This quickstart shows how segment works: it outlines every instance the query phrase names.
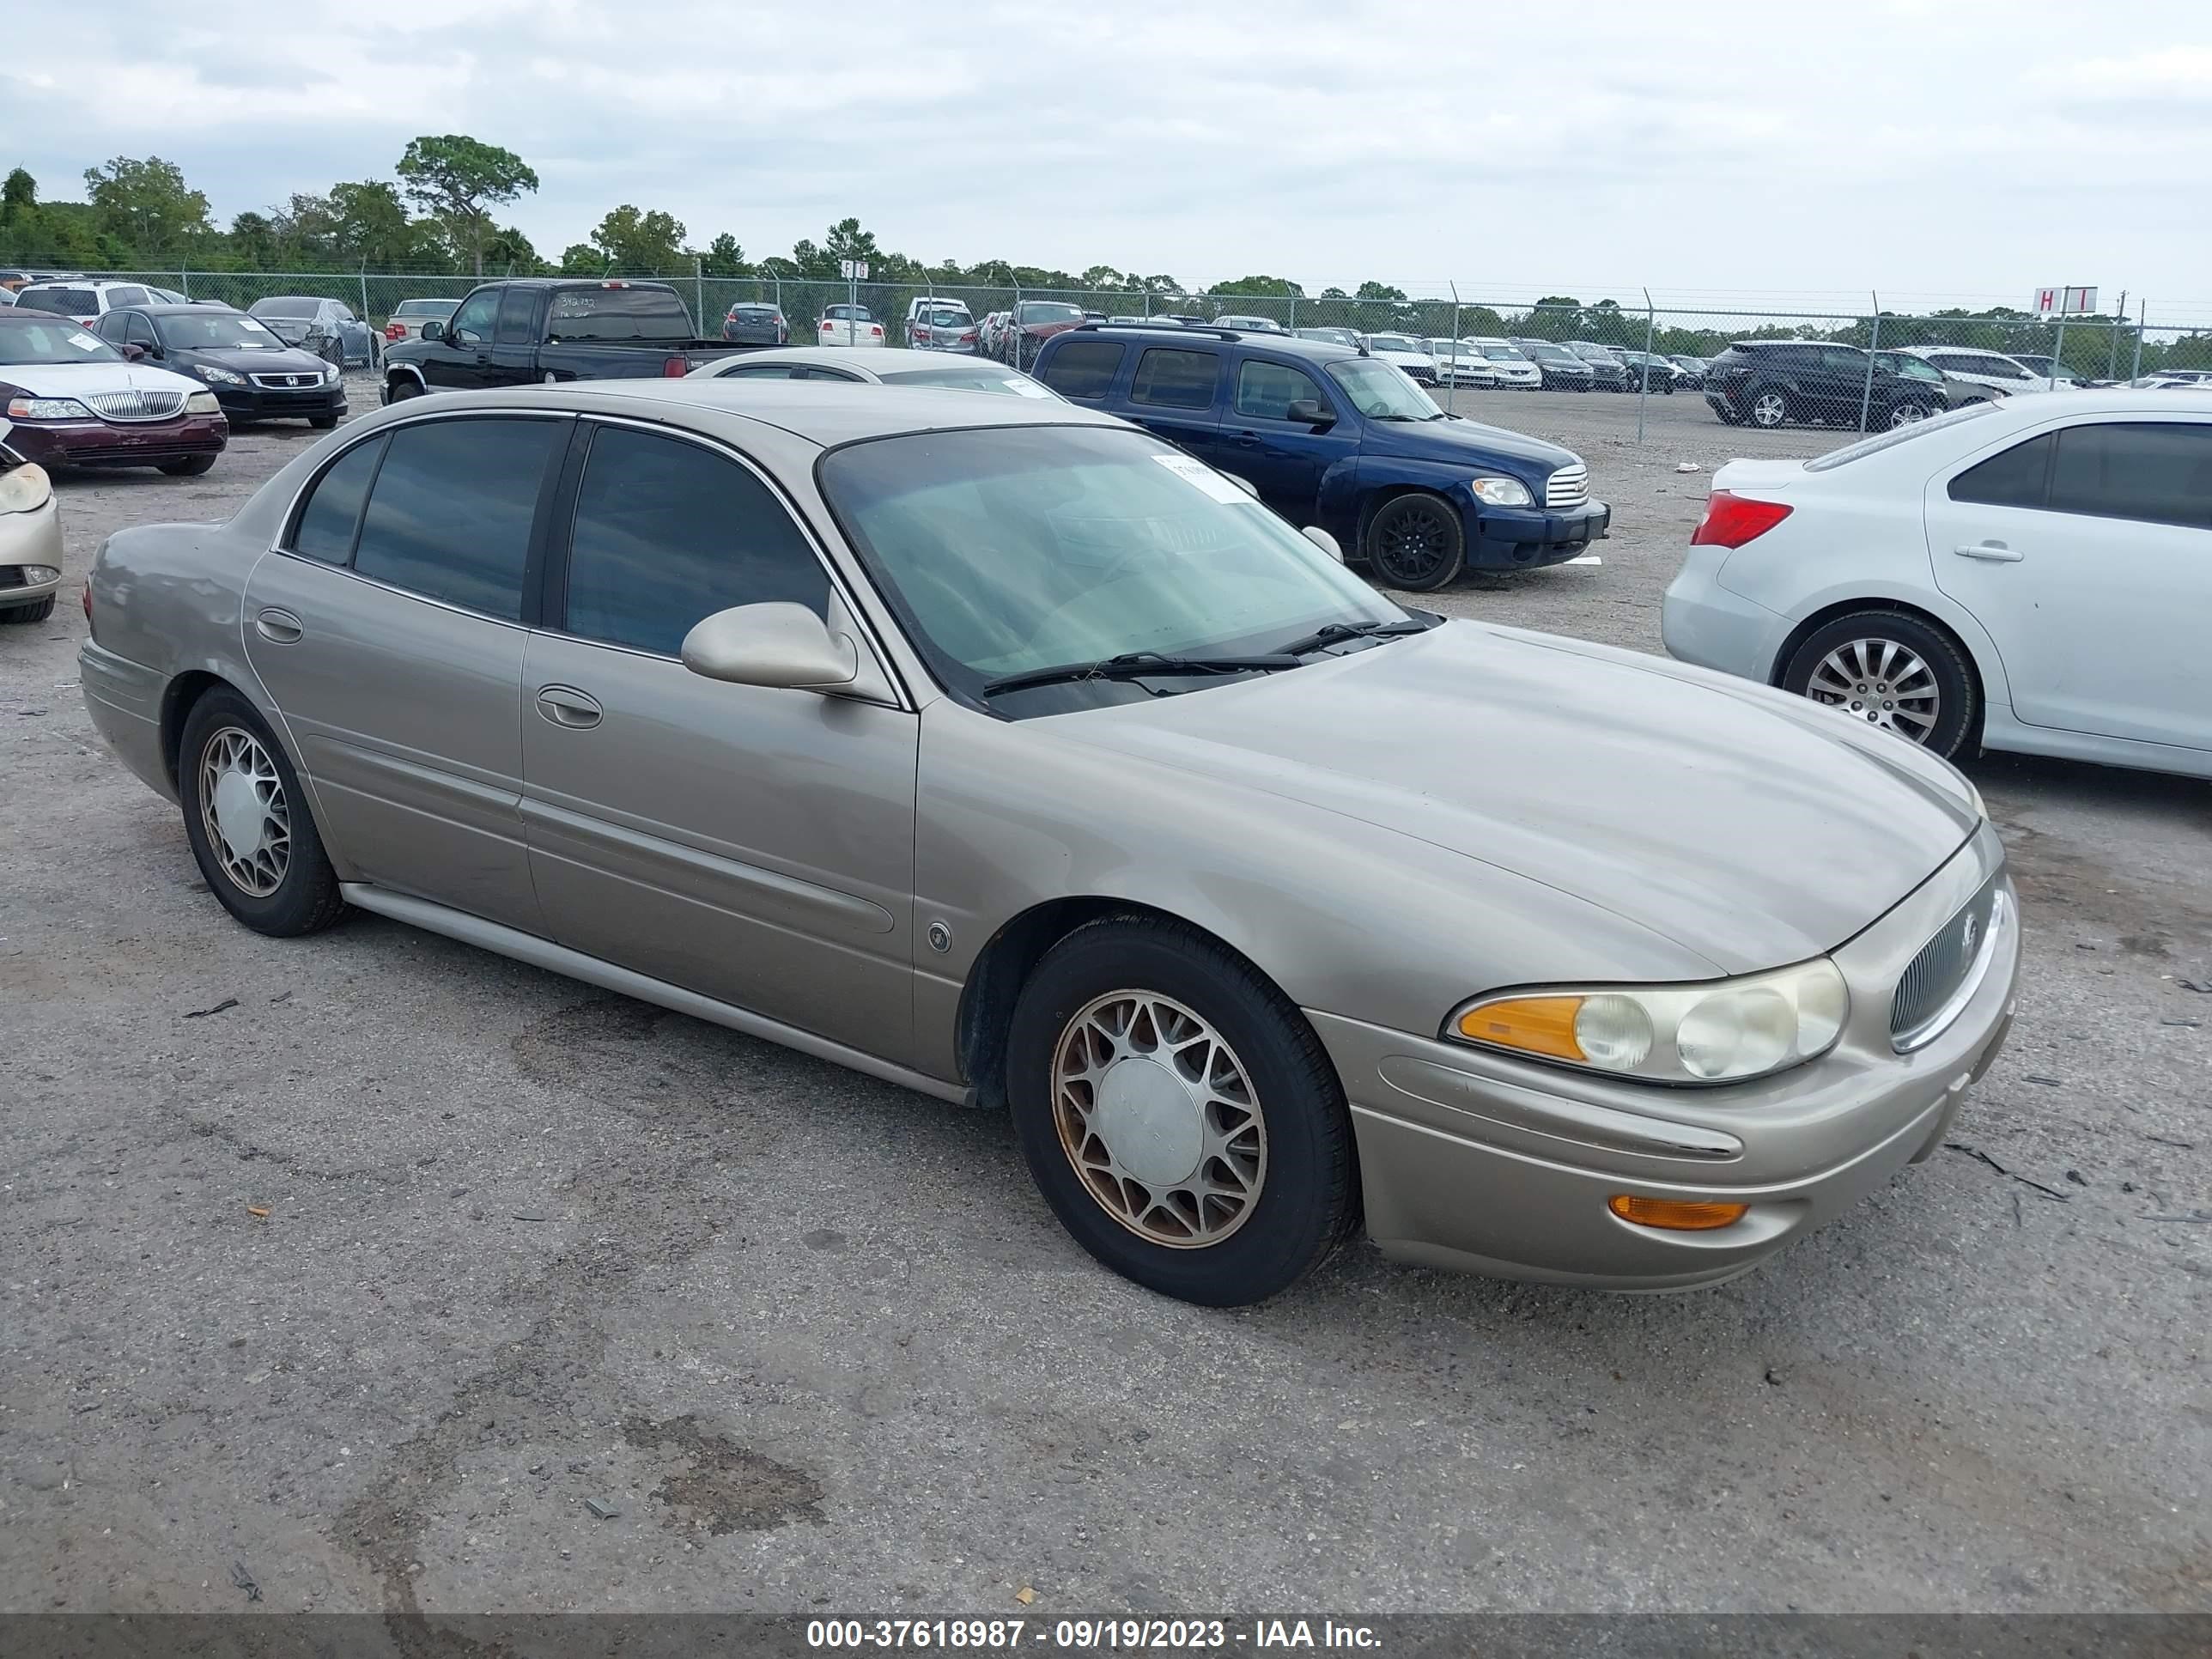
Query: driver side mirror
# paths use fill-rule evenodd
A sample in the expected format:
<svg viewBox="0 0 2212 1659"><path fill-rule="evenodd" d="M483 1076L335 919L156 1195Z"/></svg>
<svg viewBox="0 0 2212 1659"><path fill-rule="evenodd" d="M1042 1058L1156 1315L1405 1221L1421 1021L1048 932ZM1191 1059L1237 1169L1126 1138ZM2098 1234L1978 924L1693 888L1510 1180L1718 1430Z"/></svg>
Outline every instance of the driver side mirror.
<svg viewBox="0 0 2212 1659"><path fill-rule="evenodd" d="M1306 423L1316 428L1323 428L1335 424L1335 416L1317 399L1304 398L1292 401L1288 404L1285 416L1288 420Z"/></svg>
<svg viewBox="0 0 2212 1659"><path fill-rule="evenodd" d="M1303 528L1300 533L1340 564L1346 562L1340 545L1330 532L1317 526L1308 526Z"/></svg>
<svg viewBox="0 0 2212 1659"><path fill-rule="evenodd" d="M128 360L135 362L143 360L149 355L147 348L141 343L126 342L120 345L119 349L123 356Z"/></svg>
<svg viewBox="0 0 2212 1659"><path fill-rule="evenodd" d="M444 322L437 320L429 320L422 325L421 337L426 341L436 341L445 337L447 327Z"/></svg>
<svg viewBox="0 0 2212 1659"><path fill-rule="evenodd" d="M680 658L687 668L706 678L754 686L834 692L853 686L860 677L860 653L851 637L834 637L822 619L805 605L787 602L763 602L729 608L707 617L691 628L681 645Z"/></svg>

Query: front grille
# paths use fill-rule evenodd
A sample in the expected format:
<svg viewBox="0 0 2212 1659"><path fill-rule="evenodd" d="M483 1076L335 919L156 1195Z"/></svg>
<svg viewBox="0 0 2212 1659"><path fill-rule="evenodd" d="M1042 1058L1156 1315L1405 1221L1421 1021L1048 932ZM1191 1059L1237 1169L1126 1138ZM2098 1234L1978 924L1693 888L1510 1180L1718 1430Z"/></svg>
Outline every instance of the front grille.
<svg viewBox="0 0 2212 1659"><path fill-rule="evenodd" d="M1586 465L1577 462L1558 470L1552 474L1547 486L1545 503L1547 508L1563 508L1582 505L1588 499L1588 474Z"/></svg>
<svg viewBox="0 0 2212 1659"><path fill-rule="evenodd" d="M2005 919L2000 892L1994 882L1984 888L1930 938L1906 968L1893 994L1890 1016L1893 1044L1902 1052L1919 1048L1940 1035L1959 1012L1960 994L1986 964Z"/></svg>
<svg viewBox="0 0 2212 1659"><path fill-rule="evenodd" d="M186 393L173 391L135 389L94 394L83 399L102 417L115 422L138 422L164 420L177 416L183 410Z"/></svg>
<svg viewBox="0 0 2212 1659"><path fill-rule="evenodd" d="M27 580L24 574L22 567L15 565L0 565L0 590L27 586Z"/></svg>
<svg viewBox="0 0 2212 1659"><path fill-rule="evenodd" d="M256 386L267 389L304 389L320 386L323 382L319 374L254 374L251 378Z"/></svg>

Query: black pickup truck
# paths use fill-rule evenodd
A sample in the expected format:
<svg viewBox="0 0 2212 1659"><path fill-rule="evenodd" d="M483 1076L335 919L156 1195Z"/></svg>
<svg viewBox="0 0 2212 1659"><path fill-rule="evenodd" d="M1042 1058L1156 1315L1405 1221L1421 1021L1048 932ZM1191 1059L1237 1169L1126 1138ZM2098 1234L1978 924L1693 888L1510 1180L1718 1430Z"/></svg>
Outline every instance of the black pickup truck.
<svg viewBox="0 0 2212 1659"><path fill-rule="evenodd" d="M680 376L707 362L748 349L693 337L693 323L678 291L665 283L612 280L521 278L483 283L469 292L448 321L425 323L422 337L391 344L384 353L382 401L388 404L433 392L590 380Z"/></svg>

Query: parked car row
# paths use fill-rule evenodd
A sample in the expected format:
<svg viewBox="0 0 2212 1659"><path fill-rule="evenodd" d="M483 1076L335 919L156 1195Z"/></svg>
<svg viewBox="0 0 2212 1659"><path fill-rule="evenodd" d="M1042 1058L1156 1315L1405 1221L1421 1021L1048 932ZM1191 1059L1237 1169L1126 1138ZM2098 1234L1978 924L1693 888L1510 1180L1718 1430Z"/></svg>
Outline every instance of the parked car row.
<svg viewBox="0 0 2212 1659"><path fill-rule="evenodd" d="M229 427L216 392L204 382L150 362L133 361L108 340L63 315L20 305L0 312L0 416L10 425L6 442L19 458L44 468L154 466L167 473L190 476L206 472L228 443Z"/></svg>

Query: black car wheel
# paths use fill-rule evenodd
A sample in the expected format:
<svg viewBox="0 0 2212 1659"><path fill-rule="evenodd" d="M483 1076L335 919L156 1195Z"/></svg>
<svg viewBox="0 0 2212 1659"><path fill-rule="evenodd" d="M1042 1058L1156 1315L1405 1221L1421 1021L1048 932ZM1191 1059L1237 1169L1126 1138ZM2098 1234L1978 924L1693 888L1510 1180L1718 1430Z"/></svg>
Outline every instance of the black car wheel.
<svg viewBox="0 0 2212 1659"><path fill-rule="evenodd" d="M393 376L388 382L386 401L393 404L422 395L424 388L410 375L400 374Z"/></svg>
<svg viewBox="0 0 2212 1659"><path fill-rule="evenodd" d="M200 455L159 464L158 470L168 476L195 477L203 475L211 470L216 458L210 455Z"/></svg>
<svg viewBox="0 0 2212 1659"><path fill-rule="evenodd" d="M1428 592L1444 586L1461 573L1464 556L1464 535L1457 514L1439 496L1417 492L1395 496L1377 509L1368 525L1364 547L1371 568L1385 585L1405 591Z"/></svg>
<svg viewBox="0 0 2212 1659"><path fill-rule="evenodd" d="M1852 613L1825 625L1806 638L1791 656L1783 675L1782 688L1919 744L1948 760L1965 747L1979 719L1978 680L1960 646L1948 635L1910 613L1877 610Z"/></svg>
<svg viewBox="0 0 2212 1659"><path fill-rule="evenodd" d="M52 594L29 605L0 608L0 625L20 624L31 624L43 622L51 617L55 608L55 598Z"/></svg>
<svg viewBox="0 0 2212 1659"><path fill-rule="evenodd" d="M332 429L337 423L337 416L334 414L311 416L307 420L311 428L320 430Z"/></svg>
<svg viewBox="0 0 2212 1659"><path fill-rule="evenodd" d="M346 906L289 758L252 705L226 686L210 690L194 704L185 721L178 763L179 793L189 843L204 877L219 902L244 926L270 937L292 937L327 928L343 916Z"/></svg>
<svg viewBox="0 0 2212 1659"><path fill-rule="evenodd" d="M1215 939L1164 917L1105 917L1078 929L1048 951L1021 991L1008 1034L1006 1083L1017 1136L1038 1188L1065 1229L1102 1264L1156 1291L1206 1306L1243 1306L1281 1291L1317 1266L1355 1230L1359 1214L1349 1117L1341 1086L1321 1043L1297 1009L1249 963Z"/></svg>
<svg viewBox="0 0 2212 1659"><path fill-rule="evenodd" d="M1743 416L1731 406L1724 403L1711 404L1717 417L1724 424L1732 426L1741 424Z"/></svg>

